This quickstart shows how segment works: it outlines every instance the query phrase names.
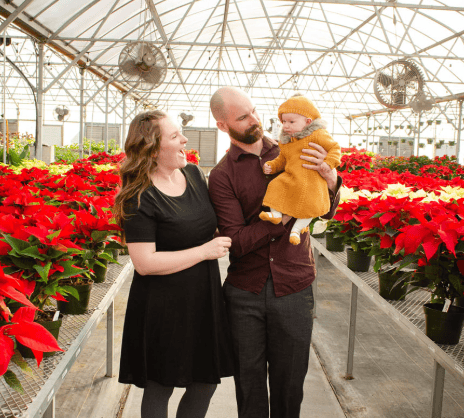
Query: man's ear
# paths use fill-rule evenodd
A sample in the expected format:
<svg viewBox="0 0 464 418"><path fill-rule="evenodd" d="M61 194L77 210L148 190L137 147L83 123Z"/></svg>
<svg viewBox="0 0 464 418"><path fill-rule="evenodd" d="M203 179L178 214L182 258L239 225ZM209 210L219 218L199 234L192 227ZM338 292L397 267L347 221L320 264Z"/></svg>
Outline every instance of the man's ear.
<svg viewBox="0 0 464 418"><path fill-rule="evenodd" d="M216 124L219 130L223 131L223 132L227 133L229 132L227 126L224 122L220 121L217 121Z"/></svg>

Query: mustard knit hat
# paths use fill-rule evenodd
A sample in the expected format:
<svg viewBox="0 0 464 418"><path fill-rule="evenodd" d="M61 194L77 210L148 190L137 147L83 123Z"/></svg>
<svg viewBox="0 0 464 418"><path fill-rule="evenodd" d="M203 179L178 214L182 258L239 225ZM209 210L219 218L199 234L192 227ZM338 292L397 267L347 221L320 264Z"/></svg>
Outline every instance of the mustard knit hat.
<svg viewBox="0 0 464 418"><path fill-rule="evenodd" d="M291 97L280 106L278 110L278 116L281 122L282 120L282 114L287 113L293 113L297 114L302 115L313 120L321 118L321 114L312 102L304 96L299 93Z"/></svg>

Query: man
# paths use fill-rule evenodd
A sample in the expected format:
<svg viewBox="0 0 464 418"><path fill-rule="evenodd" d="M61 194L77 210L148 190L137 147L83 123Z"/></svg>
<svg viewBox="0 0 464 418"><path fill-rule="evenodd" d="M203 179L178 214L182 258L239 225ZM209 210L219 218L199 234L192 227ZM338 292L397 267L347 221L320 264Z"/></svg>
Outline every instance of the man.
<svg viewBox="0 0 464 418"><path fill-rule="evenodd" d="M309 244L309 234L303 235L301 244L294 246L289 243L289 235L295 220L285 215L278 225L260 220L258 216L262 209L262 202L268 182L275 176L265 176L262 168L264 163L275 158L279 153L279 149L274 142L263 136L263 130L256 109L248 96L241 90L230 87L218 89L211 99L211 110L219 129L229 135L231 143L230 150L211 172L209 178L209 192L216 212L220 234L231 238L230 263L224 289L224 293L233 339L236 367L235 381L239 418L269 418L269 405L272 418L298 418L303 397L303 386L308 367L312 322L313 297L311 284L315 277L314 259ZM300 157L313 165L302 163L305 168L318 171L327 182L331 199L331 211L323 217L332 218L338 203L341 178L337 178L335 170L324 171L321 167L326 151L314 143L315 150L303 150L307 153ZM270 393L268 397L267 380L268 369Z"/></svg>

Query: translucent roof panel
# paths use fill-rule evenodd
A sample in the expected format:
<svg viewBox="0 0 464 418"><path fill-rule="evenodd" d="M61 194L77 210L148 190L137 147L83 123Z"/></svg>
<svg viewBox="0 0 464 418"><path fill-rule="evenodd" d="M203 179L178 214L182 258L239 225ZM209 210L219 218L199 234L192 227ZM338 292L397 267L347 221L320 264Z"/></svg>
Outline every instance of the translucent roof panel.
<svg viewBox="0 0 464 418"><path fill-rule="evenodd" d="M377 71L396 60L412 60L419 69L423 80L423 91L431 98L443 100L464 93L464 3L460 0L323 0L317 1L230 0L36 0L0 1L0 16L5 19L16 11L21 10L13 24L25 34L41 41L65 57L66 62L84 66L104 82L108 80L122 93L126 92L149 104L164 108L193 111L197 114L209 115L209 97L216 88L225 85L235 85L249 92L262 115L275 115L278 105L297 89L315 100L316 104L338 124L341 131L348 129L341 124L350 116L390 110L379 101L374 92L374 80ZM119 67L119 55L130 42L141 42L155 46L167 61L166 76L163 82L149 91L139 91L125 80ZM67 72L60 77L70 77ZM438 106L438 113L444 110Z"/></svg>

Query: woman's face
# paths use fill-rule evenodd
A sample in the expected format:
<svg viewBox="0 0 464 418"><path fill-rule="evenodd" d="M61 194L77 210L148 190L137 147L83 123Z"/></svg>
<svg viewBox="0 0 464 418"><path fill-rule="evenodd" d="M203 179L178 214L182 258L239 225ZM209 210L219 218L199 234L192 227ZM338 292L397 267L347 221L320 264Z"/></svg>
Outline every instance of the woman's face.
<svg viewBox="0 0 464 418"><path fill-rule="evenodd" d="M161 137L159 153L156 158L158 165L165 168L172 169L172 170L185 167L187 163L185 151L185 147L188 140L185 136L183 136L178 125L174 123L170 117L165 117L159 121L161 132Z"/></svg>

